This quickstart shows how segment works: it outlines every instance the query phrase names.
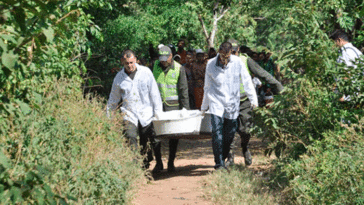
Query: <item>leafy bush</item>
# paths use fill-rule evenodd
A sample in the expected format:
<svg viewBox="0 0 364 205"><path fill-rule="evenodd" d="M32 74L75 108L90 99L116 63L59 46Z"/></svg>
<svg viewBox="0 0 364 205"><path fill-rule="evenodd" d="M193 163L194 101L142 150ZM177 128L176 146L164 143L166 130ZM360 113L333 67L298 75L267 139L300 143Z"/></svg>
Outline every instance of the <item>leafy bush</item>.
<svg viewBox="0 0 364 205"><path fill-rule="evenodd" d="M328 131L325 137L322 141L317 141L313 144L307 147L307 154L301 156L301 160L295 161L291 161L284 166L284 170L290 180L290 185L286 190L287 195L295 200L300 204L363 204L364 200L364 141L363 137L364 125L363 117L358 124L350 127L346 126L346 130L343 132Z"/></svg>
<svg viewBox="0 0 364 205"><path fill-rule="evenodd" d="M127 147L123 140L121 132L122 128L116 121L113 123L107 119L102 105L97 98L93 97L85 100L81 92L75 88L73 83L63 81L59 82L53 81L56 83L44 89L47 91L39 103L39 108L26 115L22 114L7 121L9 125L7 132L1 132L0 143L0 203L49 203L53 204L75 202L81 204L122 204L130 202L132 190L145 175L136 162L140 158Z"/></svg>

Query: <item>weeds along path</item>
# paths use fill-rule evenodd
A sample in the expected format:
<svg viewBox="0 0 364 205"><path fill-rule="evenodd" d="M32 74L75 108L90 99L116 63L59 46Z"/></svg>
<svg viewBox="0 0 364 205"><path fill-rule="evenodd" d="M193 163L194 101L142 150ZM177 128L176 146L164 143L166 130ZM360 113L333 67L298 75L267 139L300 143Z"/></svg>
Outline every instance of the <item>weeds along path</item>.
<svg viewBox="0 0 364 205"><path fill-rule="evenodd" d="M178 148L177 157L175 161L176 172L172 173L167 173L168 147L168 140L162 139L162 154L164 166L164 170L160 173L152 176L155 179L145 184L141 185L132 204L139 205L162 205L166 204L187 205L198 204L196 205L214 204L204 197L203 188L203 180L214 171L214 162L212 150L211 139L199 140L180 140ZM253 164L248 168L256 171L258 173L268 169L270 165L268 158L264 156L264 146L260 139L253 138L250 144L250 148L253 155ZM243 164L244 160L240 149L236 146L235 151L235 163ZM150 171L154 168L155 162L153 161L150 167ZM237 140L236 145L240 144L240 139L236 137Z"/></svg>

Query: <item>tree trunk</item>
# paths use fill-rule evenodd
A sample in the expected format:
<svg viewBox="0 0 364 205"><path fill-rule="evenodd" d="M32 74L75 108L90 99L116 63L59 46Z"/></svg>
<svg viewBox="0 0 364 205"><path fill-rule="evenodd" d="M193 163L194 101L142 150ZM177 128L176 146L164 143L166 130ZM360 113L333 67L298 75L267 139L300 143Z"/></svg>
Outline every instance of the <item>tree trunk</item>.
<svg viewBox="0 0 364 205"><path fill-rule="evenodd" d="M208 47L208 49L210 48L214 48L214 42L217 30L218 30L218 22L227 12L230 8L231 7L227 7L225 10L223 5L219 10L218 6L218 1L217 2L213 12L214 13L213 18L213 23L211 32L209 34L206 28L204 21L199 13L198 17L200 22L205 36Z"/></svg>

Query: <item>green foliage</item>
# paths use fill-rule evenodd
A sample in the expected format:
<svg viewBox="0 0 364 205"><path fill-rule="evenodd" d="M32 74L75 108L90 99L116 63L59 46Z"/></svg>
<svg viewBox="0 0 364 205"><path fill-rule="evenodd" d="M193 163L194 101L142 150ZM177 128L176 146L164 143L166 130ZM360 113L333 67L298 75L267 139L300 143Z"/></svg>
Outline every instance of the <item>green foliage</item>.
<svg viewBox="0 0 364 205"><path fill-rule="evenodd" d="M54 77L58 78L62 77L72 79L76 79L81 83L81 74L86 71L83 62L86 58L88 49L87 44L86 32L90 30L97 33L92 25L91 17L83 12L82 7L89 5L101 5L102 1L49 1L45 2L32 0L24 1L6 1L0 3L2 9L0 29L0 54L1 58L0 69L0 111L6 114L10 114L7 107L27 103L34 94L43 92L43 85L51 83Z"/></svg>
<svg viewBox="0 0 364 205"><path fill-rule="evenodd" d="M287 190L287 194L294 199L300 204L360 204L363 202L364 190L364 154L363 126L364 121L362 118L358 124L350 127L346 126L346 130L340 133L329 130L322 141L317 141L313 144L309 146L307 154L303 155L299 161L292 161L286 164L284 170L290 179L290 186Z"/></svg>
<svg viewBox="0 0 364 205"><path fill-rule="evenodd" d="M356 24L361 21L359 16L362 2L356 1L310 1L261 1L251 7L253 14L262 17L257 26L258 42L275 53L279 64L286 67L285 76L291 83L286 85L284 95L276 96L274 105L269 108L257 111L256 120L257 126L255 130L258 136L268 139L270 143L266 153L275 155L281 158L278 162L281 168L277 173L276 180L287 180L287 203L297 204L354 204L362 201L363 191L362 142L358 137L362 135L362 121L355 116L362 116L363 97L361 93L363 89L362 65L358 60L356 69L344 69L345 66L336 64L338 50L328 38L329 34L336 28L341 28L354 35L354 42L360 42L359 38L355 38L360 32ZM340 103L339 98L345 93L351 96L351 101ZM345 127L346 124L351 124L352 128Z"/></svg>
<svg viewBox="0 0 364 205"><path fill-rule="evenodd" d="M157 57L156 48L161 43L167 45L171 43L175 45L180 38L187 39L189 47L202 47L204 44L202 33L198 32L200 27L196 13L191 12L187 6L181 1L146 1L136 2L126 2L120 7L114 7L107 12L120 13L118 16L114 16L106 21L105 18L95 18L95 23L99 25L103 33L104 38L102 42L97 39L92 39L92 48L94 54L87 63L88 73L89 78L92 79L92 83L87 83L86 87L107 97L111 89L112 81L115 75L111 70L113 68L121 68L120 59L122 51L128 48L135 51L139 59L143 59L150 62ZM89 13L98 13L98 8L89 8Z"/></svg>
<svg viewBox="0 0 364 205"><path fill-rule="evenodd" d="M16 203L63 204L69 203L90 204L122 204L130 202L131 197L130 193L145 175L135 160L140 158L126 146L121 132L122 126L115 121L114 123L106 118L103 106L98 98L83 99L82 93L74 87L74 83L64 81L58 82L54 79L54 84L46 89L47 93L43 97L38 110L34 110L28 115L19 115L16 120L8 121L8 130L0 135L0 204Z"/></svg>
<svg viewBox="0 0 364 205"><path fill-rule="evenodd" d="M263 128L259 130L261 136L267 136L271 142L269 149L267 150L267 154L271 154L273 152L279 157L287 153L296 158L305 151L304 146L322 137L320 133L325 130L334 128L335 116L332 115L332 107L328 106L329 99L323 99L322 97L325 92L313 86L307 82L303 81L301 82L297 82L295 86L284 95L276 98L277 103L269 109L264 109L257 112L256 121L258 126Z"/></svg>
<svg viewBox="0 0 364 205"><path fill-rule="evenodd" d="M156 49L159 44L172 44L176 45L180 38L187 40L187 49L206 48L208 47L198 15L201 15L205 22L208 32L212 30L212 17L216 2L212 1L185 1L167 0L165 1L125 1L114 3L118 1L112 1L112 7L101 10L96 7L87 9L87 12L95 16L94 22L101 28L104 37L102 41L96 39L92 39L92 50L94 54L87 62L88 76L93 81L85 84L87 88L100 94L107 96L111 88L112 80L115 75L111 71L111 69L121 67L120 62L120 56L122 51L128 48L134 50L139 58L151 62L157 57ZM254 19L246 15L241 15L243 10L247 5L247 1L220 1L219 8L226 8L230 6L230 10L225 17L218 21L218 27L215 46L231 37L242 40L245 44L253 45L255 34L254 29L256 25ZM106 14L109 18L104 18Z"/></svg>

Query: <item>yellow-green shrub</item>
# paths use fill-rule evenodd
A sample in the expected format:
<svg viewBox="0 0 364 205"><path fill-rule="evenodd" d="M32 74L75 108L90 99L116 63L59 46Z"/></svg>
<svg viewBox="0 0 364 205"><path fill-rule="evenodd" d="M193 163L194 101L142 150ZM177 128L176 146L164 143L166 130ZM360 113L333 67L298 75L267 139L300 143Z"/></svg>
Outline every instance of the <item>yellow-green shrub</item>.
<svg viewBox="0 0 364 205"><path fill-rule="evenodd" d="M15 118L2 119L10 124L8 132L1 132L0 143L0 203L65 203L73 201L80 204L124 204L130 201L132 191L137 182L144 178L144 174L137 163L132 160L140 158L128 148L124 142L121 131L122 127L115 121L111 121L106 118L103 106L97 98L91 97L84 99L82 93L71 83L62 81L55 83L47 88L43 98L38 98L37 108L27 115L20 114Z"/></svg>

